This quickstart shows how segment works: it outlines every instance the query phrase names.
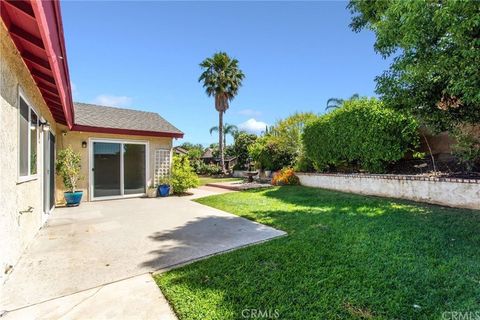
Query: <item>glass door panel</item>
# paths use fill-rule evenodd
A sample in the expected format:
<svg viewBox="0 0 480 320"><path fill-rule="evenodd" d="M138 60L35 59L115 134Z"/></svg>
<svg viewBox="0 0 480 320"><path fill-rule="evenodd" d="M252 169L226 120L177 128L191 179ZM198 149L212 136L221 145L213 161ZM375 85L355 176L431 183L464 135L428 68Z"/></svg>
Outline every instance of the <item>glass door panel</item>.
<svg viewBox="0 0 480 320"><path fill-rule="evenodd" d="M93 142L93 163L94 187L93 185L94 193L94 197L117 196L122 194L121 185L121 144L119 143Z"/></svg>
<svg viewBox="0 0 480 320"><path fill-rule="evenodd" d="M145 172L146 160L146 146L143 144L123 144L124 154L123 152L124 160L124 195L137 194L142 194L146 192L145 188L146 186Z"/></svg>

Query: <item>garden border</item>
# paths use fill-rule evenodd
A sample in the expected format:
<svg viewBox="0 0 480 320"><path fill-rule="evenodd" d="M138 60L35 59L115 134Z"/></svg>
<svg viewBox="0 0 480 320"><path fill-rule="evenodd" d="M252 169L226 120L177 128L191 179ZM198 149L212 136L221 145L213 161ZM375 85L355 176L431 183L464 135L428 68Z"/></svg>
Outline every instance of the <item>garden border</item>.
<svg viewBox="0 0 480 320"><path fill-rule="evenodd" d="M299 178L302 185L307 186L361 194L405 199L442 205L454 207L473 209L480 209L480 179L471 179L421 176L386 174L339 174L317 173L305 173L301 172L296 174Z"/></svg>

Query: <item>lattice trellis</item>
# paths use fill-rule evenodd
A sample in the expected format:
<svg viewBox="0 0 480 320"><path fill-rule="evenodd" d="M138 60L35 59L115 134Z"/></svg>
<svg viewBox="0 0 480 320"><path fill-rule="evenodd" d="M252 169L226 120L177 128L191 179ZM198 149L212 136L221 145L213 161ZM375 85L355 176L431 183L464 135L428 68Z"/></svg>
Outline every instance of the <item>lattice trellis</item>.
<svg viewBox="0 0 480 320"><path fill-rule="evenodd" d="M169 149L156 149L155 152L155 170L154 174L155 180L155 184L159 185L159 180L162 178L167 177L170 175L171 165L171 150Z"/></svg>

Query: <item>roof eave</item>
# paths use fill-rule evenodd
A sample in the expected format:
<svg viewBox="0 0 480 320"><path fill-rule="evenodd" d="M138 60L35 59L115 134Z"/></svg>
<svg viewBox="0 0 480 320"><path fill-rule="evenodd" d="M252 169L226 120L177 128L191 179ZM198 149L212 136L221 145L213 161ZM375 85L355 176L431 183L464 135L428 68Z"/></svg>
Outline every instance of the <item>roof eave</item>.
<svg viewBox="0 0 480 320"><path fill-rule="evenodd" d="M114 128L100 127L84 125L74 124L71 129L72 131L91 132L101 133L116 134L132 135L141 136L163 137L174 138L183 138L184 133L178 132L163 132L151 131L128 129Z"/></svg>

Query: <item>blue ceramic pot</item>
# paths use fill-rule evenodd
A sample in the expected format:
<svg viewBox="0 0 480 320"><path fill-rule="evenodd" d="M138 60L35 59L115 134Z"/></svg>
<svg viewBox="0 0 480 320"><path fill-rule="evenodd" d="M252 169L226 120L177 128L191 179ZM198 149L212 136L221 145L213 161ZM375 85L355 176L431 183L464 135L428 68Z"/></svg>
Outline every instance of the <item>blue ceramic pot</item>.
<svg viewBox="0 0 480 320"><path fill-rule="evenodd" d="M64 195L66 202L68 207L77 206L80 204L83 195L83 191L77 191L75 192L65 192Z"/></svg>
<svg viewBox="0 0 480 320"><path fill-rule="evenodd" d="M161 197L167 197L169 195L170 191L170 186L166 184L165 184L158 186L158 192Z"/></svg>

